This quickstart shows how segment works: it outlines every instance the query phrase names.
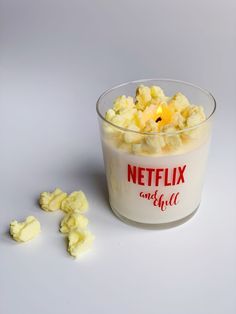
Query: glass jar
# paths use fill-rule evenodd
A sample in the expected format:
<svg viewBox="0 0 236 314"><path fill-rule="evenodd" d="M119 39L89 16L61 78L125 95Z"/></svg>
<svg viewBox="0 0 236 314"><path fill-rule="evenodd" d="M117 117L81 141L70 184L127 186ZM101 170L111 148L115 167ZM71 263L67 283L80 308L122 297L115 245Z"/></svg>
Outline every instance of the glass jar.
<svg viewBox="0 0 236 314"><path fill-rule="evenodd" d="M184 221L193 215L200 203L211 133L213 116L216 108L215 98L207 91L192 84L180 81L165 79L148 79L125 83L112 88L101 95L97 102L97 108L108 189L110 206L115 214L124 221L145 226L158 226L172 223L176 224ZM105 115L108 109L112 108L114 100L120 95L133 96L139 85L151 86L155 85L161 87L168 96L180 92L186 96L192 104L201 105L204 109L206 119L201 123L190 128L186 128L172 132L145 133L120 127L105 119Z"/></svg>

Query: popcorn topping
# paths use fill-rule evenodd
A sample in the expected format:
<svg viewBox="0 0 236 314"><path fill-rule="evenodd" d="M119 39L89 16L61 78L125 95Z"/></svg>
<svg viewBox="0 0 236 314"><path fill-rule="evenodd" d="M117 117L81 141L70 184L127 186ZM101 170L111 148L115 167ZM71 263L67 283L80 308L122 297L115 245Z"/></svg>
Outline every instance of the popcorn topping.
<svg viewBox="0 0 236 314"><path fill-rule="evenodd" d="M135 100L131 97L121 96L115 99L113 109L109 109L105 116L107 120L118 126L136 132L121 131L105 123L103 124L105 134L118 148L136 154L158 154L172 150L173 151L178 149L191 138L199 136L201 132L194 132L191 130L187 131L180 135L176 132L198 125L206 119L202 106L191 105L186 96L179 92L175 94L172 98L165 96L163 90L158 86L146 86L142 85L137 88ZM140 133L150 133L150 136Z"/></svg>

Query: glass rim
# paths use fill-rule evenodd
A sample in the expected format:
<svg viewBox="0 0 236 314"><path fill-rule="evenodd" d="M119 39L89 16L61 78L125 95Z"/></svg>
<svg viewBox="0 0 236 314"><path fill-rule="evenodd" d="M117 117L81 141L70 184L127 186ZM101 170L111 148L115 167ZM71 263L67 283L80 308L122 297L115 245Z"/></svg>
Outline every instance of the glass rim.
<svg viewBox="0 0 236 314"><path fill-rule="evenodd" d="M165 78L151 78L149 79L143 79L128 81L125 82L114 86L106 90L101 94L96 103L96 111L99 117L105 122L109 124L113 127L124 132L128 132L143 135L174 135L179 134L193 130L207 123L214 114L216 110L216 101L214 97L209 91L194 84L180 80L171 79ZM193 87L199 90L205 94L210 97L213 102L213 108L211 112L207 118L203 121L194 126L182 129L183 130L177 130L174 132L147 132L137 131L122 127L116 125L110 121L107 120L100 111L99 106L101 102L102 99L110 92L118 88L131 84L150 82L151 81L159 81L177 83L181 83L181 84Z"/></svg>

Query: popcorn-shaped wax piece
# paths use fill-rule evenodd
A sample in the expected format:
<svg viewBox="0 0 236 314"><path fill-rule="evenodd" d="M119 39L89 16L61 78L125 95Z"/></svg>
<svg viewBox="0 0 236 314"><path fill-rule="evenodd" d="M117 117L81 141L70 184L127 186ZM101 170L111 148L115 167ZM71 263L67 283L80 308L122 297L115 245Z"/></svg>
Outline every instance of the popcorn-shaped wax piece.
<svg viewBox="0 0 236 314"><path fill-rule="evenodd" d="M113 109L109 109L106 113L105 118L107 121L112 121L112 120L115 116L116 114L114 110Z"/></svg>
<svg viewBox="0 0 236 314"><path fill-rule="evenodd" d="M185 126L185 120L186 120L182 115L180 112L175 112L172 117L172 122L175 127L175 128L179 129L183 129Z"/></svg>
<svg viewBox="0 0 236 314"><path fill-rule="evenodd" d="M71 212L73 213L66 214L62 220L60 224L60 231L63 233L68 233L74 230L79 229L84 229L87 227L88 223L88 219L84 216L76 212Z"/></svg>
<svg viewBox="0 0 236 314"><path fill-rule="evenodd" d="M129 123L134 120L135 112L136 114L137 110L136 108L127 108L129 109L124 109L120 114L120 116L127 122L125 123Z"/></svg>
<svg viewBox="0 0 236 314"><path fill-rule="evenodd" d="M122 142L118 147L119 149L125 152L129 152L129 154L132 150L132 146L131 145L133 144L127 144L129 143Z"/></svg>
<svg viewBox="0 0 236 314"><path fill-rule="evenodd" d="M52 192L44 192L40 194L40 196L39 203L42 209L46 211L54 211L60 209L61 204L63 200L67 197L67 193L63 192L61 189L57 188Z"/></svg>
<svg viewBox="0 0 236 314"><path fill-rule="evenodd" d="M152 152L156 153L161 152L162 148L166 145L165 141L162 135L157 135L152 134L154 135L149 135L145 137L145 140L148 147L148 152Z"/></svg>
<svg viewBox="0 0 236 314"><path fill-rule="evenodd" d="M13 239L18 242L26 242L31 240L37 236L40 232L40 230L41 230L39 221L34 217L32 216L28 216L25 221L21 222L18 222L15 220L10 223L10 233Z"/></svg>
<svg viewBox="0 0 236 314"><path fill-rule="evenodd" d="M157 132L158 132L158 123L156 123L153 119L149 119L146 123L145 125L144 132L150 133Z"/></svg>
<svg viewBox="0 0 236 314"><path fill-rule="evenodd" d="M163 127L162 131L166 133L164 137L165 138L165 142L169 149L174 150L178 149L181 145L182 143L181 138L177 133L176 135L176 130L174 126L172 125L165 125L167 126Z"/></svg>
<svg viewBox="0 0 236 314"><path fill-rule="evenodd" d="M144 110L150 103L152 99L150 88L142 85L138 87L136 91L136 105L137 109L142 110Z"/></svg>
<svg viewBox="0 0 236 314"><path fill-rule="evenodd" d="M78 258L84 253L90 250L93 244L95 238L92 233L87 230L78 229L78 230L71 231L68 235L68 251L70 254L71 255L77 258Z"/></svg>
<svg viewBox="0 0 236 314"><path fill-rule="evenodd" d="M125 128L127 124L127 120L122 115L118 114L114 116L111 121L114 125Z"/></svg>
<svg viewBox="0 0 236 314"><path fill-rule="evenodd" d="M143 136L137 133L129 132L125 132L124 135L124 139L125 143L131 144L140 142L142 140ZM128 128L130 130L138 132L140 131L140 128L138 127L133 123L129 125Z"/></svg>
<svg viewBox="0 0 236 314"><path fill-rule="evenodd" d="M173 108L175 111L182 112L186 107L190 106L190 104L186 96L179 92L173 96L169 102L169 106Z"/></svg>
<svg viewBox="0 0 236 314"><path fill-rule="evenodd" d="M135 108L131 108L133 109L127 108L129 109L125 109L119 114L117 114L110 119L109 121L113 124L120 127L125 128L126 128L130 125L133 120L134 122L135 113L136 115L137 109Z"/></svg>
<svg viewBox="0 0 236 314"><path fill-rule="evenodd" d="M162 89L158 86L151 86L150 89L151 97L155 99L166 101L168 97L166 97Z"/></svg>
<svg viewBox="0 0 236 314"><path fill-rule="evenodd" d="M202 107L200 106L194 106L190 109L189 109L187 121L187 127L192 127L197 125L204 121L206 118Z"/></svg>
<svg viewBox="0 0 236 314"><path fill-rule="evenodd" d="M70 213L76 211L82 213L86 212L88 208L88 203L87 199L85 195L82 191L77 191L73 192L62 201L61 206L61 210L62 210L66 213Z"/></svg>
<svg viewBox="0 0 236 314"><path fill-rule="evenodd" d="M114 103L114 105L113 109L116 113L120 113L124 110L127 109L131 109L135 107L134 101L132 97L127 97L125 95L117 97Z"/></svg>
<svg viewBox="0 0 236 314"><path fill-rule="evenodd" d="M141 154L143 151L143 147L142 149L143 144L141 143L137 144L133 144L132 147L132 152L135 154Z"/></svg>
<svg viewBox="0 0 236 314"><path fill-rule="evenodd" d="M158 113L158 106L152 104L150 105L143 110L145 111L138 111L135 117L135 121L138 127L142 129L143 128L144 128L147 121L151 119L156 120L159 114Z"/></svg>

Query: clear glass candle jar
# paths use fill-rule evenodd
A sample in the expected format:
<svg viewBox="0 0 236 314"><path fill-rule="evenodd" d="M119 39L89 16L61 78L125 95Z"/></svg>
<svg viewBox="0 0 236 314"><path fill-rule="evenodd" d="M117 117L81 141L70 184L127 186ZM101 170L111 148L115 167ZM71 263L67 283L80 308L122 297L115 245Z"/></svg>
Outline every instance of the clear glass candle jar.
<svg viewBox="0 0 236 314"><path fill-rule="evenodd" d="M110 205L114 213L123 221L148 226L181 222L191 216L198 208L200 203L211 133L213 118L216 106L213 96L206 90L185 82L165 79L150 79L125 83L110 89L101 95L97 102L97 107L105 168L108 187ZM151 86L155 85L161 87L167 96L171 96L180 91L189 99L191 104L202 105L207 119L196 126L172 132L152 133L138 132L117 126L106 120L105 115L108 109L112 108L114 100L120 95L133 96L139 85ZM174 143L169 150L167 143Z"/></svg>

